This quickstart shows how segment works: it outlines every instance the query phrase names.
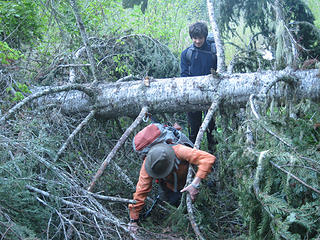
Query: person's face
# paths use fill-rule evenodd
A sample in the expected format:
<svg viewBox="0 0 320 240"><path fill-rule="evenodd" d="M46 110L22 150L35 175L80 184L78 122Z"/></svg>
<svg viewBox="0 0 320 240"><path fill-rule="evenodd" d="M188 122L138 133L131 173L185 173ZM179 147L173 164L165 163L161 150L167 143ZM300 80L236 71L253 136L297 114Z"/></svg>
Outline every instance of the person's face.
<svg viewBox="0 0 320 240"><path fill-rule="evenodd" d="M193 39L192 37L193 44L194 42L195 47L199 48L203 46L201 45L203 45L205 41L205 37L194 37Z"/></svg>

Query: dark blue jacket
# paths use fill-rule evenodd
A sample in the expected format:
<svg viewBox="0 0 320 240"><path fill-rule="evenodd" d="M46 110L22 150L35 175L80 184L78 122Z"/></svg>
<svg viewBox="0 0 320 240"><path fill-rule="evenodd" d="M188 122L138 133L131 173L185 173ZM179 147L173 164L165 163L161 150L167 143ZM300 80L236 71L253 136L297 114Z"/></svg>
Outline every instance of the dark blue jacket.
<svg viewBox="0 0 320 240"><path fill-rule="evenodd" d="M209 43L205 42L201 48L194 47L194 48L193 52L191 56L191 61L188 61L187 57L186 56L188 50L191 46L185 49L181 54L180 71L181 69L180 76L182 77L207 75L211 73L211 69L212 67L215 71L217 68L217 57L210 52L211 48Z"/></svg>

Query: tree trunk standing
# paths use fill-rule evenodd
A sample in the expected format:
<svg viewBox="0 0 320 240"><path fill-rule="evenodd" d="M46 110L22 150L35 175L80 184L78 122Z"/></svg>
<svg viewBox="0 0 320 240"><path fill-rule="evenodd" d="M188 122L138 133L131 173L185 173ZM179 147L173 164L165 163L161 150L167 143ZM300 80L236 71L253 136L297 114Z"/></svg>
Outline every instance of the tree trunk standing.
<svg viewBox="0 0 320 240"><path fill-rule="evenodd" d="M151 81L149 87L145 86L142 81L137 81L118 83L100 83L90 89L96 94L96 103L91 102L93 100L81 91L73 90L68 92L42 97L38 99L38 105L53 104L61 104L62 109L66 114L89 113L95 103L97 108L97 114L101 117L109 119L121 116L137 116L141 110L143 106L148 106L151 113L176 112L183 112L205 110L209 108L216 95L220 95L223 100L223 105L237 107L244 106L247 102L251 94L259 94L261 90L272 84L282 78L285 80L289 78L296 79L297 84L293 95L297 101L306 98L320 103L320 85L319 70L312 70L289 72L284 70L282 71L273 71L239 74L227 74L219 75L217 79L210 75L205 76L162 79L156 79ZM267 92L268 96L279 98L284 97L287 93L281 88L276 85ZM42 91L45 89L41 88L36 91ZM219 82L218 87L215 82Z"/></svg>
<svg viewBox="0 0 320 240"><path fill-rule="evenodd" d="M92 53L91 48L88 43L88 39L86 33L84 25L79 12L76 0L69 0L71 6L75 16L79 29L85 47L88 57L90 64L90 69L91 69L94 80L94 82L97 82L96 73L95 61Z"/></svg>
<svg viewBox="0 0 320 240"><path fill-rule="evenodd" d="M221 73L226 71L225 56L223 43L221 39L220 34L219 28L217 23L216 20L214 12L213 0L207 0L207 5L209 18L215 41L217 50L217 72Z"/></svg>

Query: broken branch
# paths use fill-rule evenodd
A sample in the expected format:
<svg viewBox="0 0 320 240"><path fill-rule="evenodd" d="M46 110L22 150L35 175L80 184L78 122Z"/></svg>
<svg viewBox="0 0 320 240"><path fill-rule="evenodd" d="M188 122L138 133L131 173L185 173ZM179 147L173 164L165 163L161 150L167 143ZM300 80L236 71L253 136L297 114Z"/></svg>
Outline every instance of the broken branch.
<svg viewBox="0 0 320 240"><path fill-rule="evenodd" d="M146 107L143 107L140 113L136 119L120 138L116 145L108 155L101 165L93 179L88 189L88 191L92 192L93 189L97 180L98 180L103 173L105 169L111 160L115 155L116 153L123 144L127 138L128 138L131 133L139 124L142 120L146 113L147 113L148 107L144 106Z"/></svg>

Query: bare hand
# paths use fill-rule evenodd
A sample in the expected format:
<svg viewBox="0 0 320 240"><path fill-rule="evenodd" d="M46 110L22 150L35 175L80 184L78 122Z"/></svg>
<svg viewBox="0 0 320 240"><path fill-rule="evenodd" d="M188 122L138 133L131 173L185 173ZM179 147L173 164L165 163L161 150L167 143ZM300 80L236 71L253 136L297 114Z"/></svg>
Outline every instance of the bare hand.
<svg viewBox="0 0 320 240"><path fill-rule="evenodd" d="M194 187L190 184L191 185L189 185L181 190L180 192L183 192L188 191L190 195L192 201L194 201L196 197L196 196L199 192L199 190Z"/></svg>
<svg viewBox="0 0 320 240"><path fill-rule="evenodd" d="M180 125L178 123L174 123L173 127L178 130L181 130L182 129Z"/></svg>

